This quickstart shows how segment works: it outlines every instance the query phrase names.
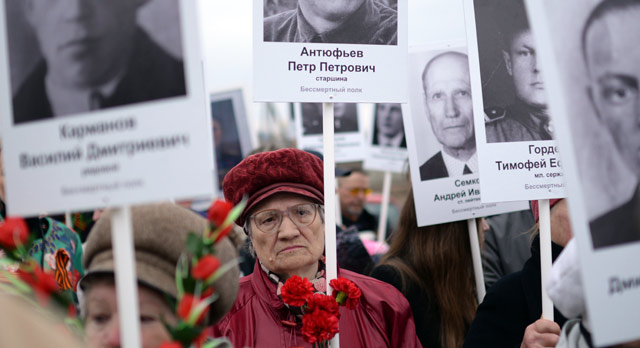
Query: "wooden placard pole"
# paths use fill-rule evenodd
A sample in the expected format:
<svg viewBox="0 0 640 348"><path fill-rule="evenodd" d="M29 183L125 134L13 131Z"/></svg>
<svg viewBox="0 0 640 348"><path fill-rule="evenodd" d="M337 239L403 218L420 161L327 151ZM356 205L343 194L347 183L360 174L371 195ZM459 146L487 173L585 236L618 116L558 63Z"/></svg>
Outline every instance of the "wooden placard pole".
<svg viewBox="0 0 640 348"><path fill-rule="evenodd" d="M140 330L137 281L135 266L135 255L131 214L131 210L129 206L123 206L112 210L111 221L111 228L112 244L115 266L115 282L117 295L120 336L122 347L129 348L136 348L141 347L141 341Z"/></svg>
<svg viewBox="0 0 640 348"><path fill-rule="evenodd" d="M73 228L72 215L70 211L66 211L65 214L65 224L69 229L73 230Z"/></svg>
<svg viewBox="0 0 640 348"><path fill-rule="evenodd" d="M380 218L378 223L377 240L380 245L385 241L388 216L388 211L390 196L392 181L392 176L391 172L387 171L384 174L381 208L380 213Z"/></svg>
<svg viewBox="0 0 640 348"><path fill-rule="evenodd" d="M468 224L468 229L473 265L476 288L478 303L479 305L483 300L486 292L483 272L482 265L482 261L479 242L477 224L476 219L472 218L467 220Z"/></svg>
<svg viewBox="0 0 640 348"><path fill-rule="evenodd" d="M539 200L539 216L540 238L540 256L542 299L542 318L554 321L553 302L549 297L546 290L546 280L551 269L552 265L552 252L551 248L552 242L551 237L550 214L550 204L548 199Z"/></svg>
<svg viewBox="0 0 640 348"><path fill-rule="evenodd" d="M335 166L334 133L334 103L323 103L323 146L324 168L324 185L325 213L325 232L326 281L327 294L331 294L333 290L329 285L330 280L337 278L337 260L336 237L336 216L332 213L336 211L336 189ZM339 348L339 334L336 334L330 343L332 348Z"/></svg>

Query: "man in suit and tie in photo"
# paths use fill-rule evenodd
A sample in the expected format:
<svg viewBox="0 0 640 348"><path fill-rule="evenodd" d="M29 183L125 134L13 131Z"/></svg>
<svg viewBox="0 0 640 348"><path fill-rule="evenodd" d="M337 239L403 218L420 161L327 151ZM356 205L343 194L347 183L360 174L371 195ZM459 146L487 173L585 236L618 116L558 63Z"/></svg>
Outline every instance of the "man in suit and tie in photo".
<svg viewBox="0 0 640 348"><path fill-rule="evenodd" d="M436 138L442 146L442 150L437 153L420 166L420 176L422 181L466 174L477 173L478 167L475 138L468 59L466 54L451 51L439 54L430 60L423 71L422 77L426 107L430 124Z"/></svg>
<svg viewBox="0 0 640 348"><path fill-rule="evenodd" d="M403 124L402 113L400 104L394 103L381 103L376 105L374 124L373 137L372 144L385 147L402 148L406 148L406 139Z"/></svg>
<svg viewBox="0 0 640 348"><path fill-rule="evenodd" d="M172 56L155 42L137 23L137 11L150 0L58 0L54 1L24 0L20 4L27 22L32 29L39 47L42 59L19 86L13 100L14 124L76 114L98 109L185 95L186 91L183 62Z"/></svg>

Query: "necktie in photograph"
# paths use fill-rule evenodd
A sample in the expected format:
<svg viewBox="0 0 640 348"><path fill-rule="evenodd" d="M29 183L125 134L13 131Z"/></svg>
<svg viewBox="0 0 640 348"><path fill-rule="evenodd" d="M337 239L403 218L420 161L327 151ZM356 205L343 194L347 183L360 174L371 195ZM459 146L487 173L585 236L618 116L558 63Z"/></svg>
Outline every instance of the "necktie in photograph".
<svg viewBox="0 0 640 348"><path fill-rule="evenodd" d="M465 164L463 172L463 175L470 174L472 174L472 172L469 167Z"/></svg>

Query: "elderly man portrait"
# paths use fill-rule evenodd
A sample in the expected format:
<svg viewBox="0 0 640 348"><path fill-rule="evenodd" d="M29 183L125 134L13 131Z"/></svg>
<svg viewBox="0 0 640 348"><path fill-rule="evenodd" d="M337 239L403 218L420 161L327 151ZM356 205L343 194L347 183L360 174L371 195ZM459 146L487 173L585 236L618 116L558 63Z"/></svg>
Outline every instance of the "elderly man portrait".
<svg viewBox="0 0 640 348"><path fill-rule="evenodd" d="M298 0L297 8L264 18L264 42L303 42L326 43L341 43L379 45L397 45L397 11L380 0L322 0Z"/></svg>
<svg viewBox="0 0 640 348"><path fill-rule="evenodd" d="M376 104L374 123L373 137L372 144L387 147L406 148L406 139L403 124L402 113L400 104L392 103L384 103L380 104Z"/></svg>
<svg viewBox="0 0 640 348"><path fill-rule="evenodd" d="M150 0L58 0L54 1L40 0L25 0L20 2L24 15L35 36L42 58L18 88L13 100L14 123L19 123L75 114L93 110L184 95L186 91L183 63L157 44L137 23L137 11Z"/></svg>
<svg viewBox="0 0 640 348"><path fill-rule="evenodd" d="M604 0L592 12L584 27L582 36L583 52L590 81L589 94L603 129L611 135L617 152L627 166L630 173L640 181L640 96L639 92L640 78L640 47L637 42L637 34L640 29L640 0ZM640 241L640 187L636 186L630 192L630 198L620 205L591 221L590 226L594 248L598 248L633 242Z"/></svg>
<svg viewBox="0 0 640 348"><path fill-rule="evenodd" d="M451 51L439 54L430 60L423 71L422 78L426 108L430 124L437 141L442 145L442 149L420 166L420 177L422 181L466 174L477 173L478 167L475 139L468 59L466 54Z"/></svg>
<svg viewBox="0 0 640 348"><path fill-rule="evenodd" d="M514 103L504 108L490 106L485 108L486 132L487 143L523 141L553 140L553 132L548 114L546 92L537 58L536 44L532 33L530 29L522 1L518 0L505 6L504 18L500 18L501 34L503 42L503 60L508 74L512 79L515 95Z"/></svg>

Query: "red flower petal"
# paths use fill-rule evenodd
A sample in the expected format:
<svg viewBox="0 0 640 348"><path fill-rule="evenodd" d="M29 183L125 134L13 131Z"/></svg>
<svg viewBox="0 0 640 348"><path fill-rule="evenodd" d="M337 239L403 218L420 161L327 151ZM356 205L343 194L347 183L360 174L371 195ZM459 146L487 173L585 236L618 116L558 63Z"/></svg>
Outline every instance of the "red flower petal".
<svg viewBox="0 0 640 348"><path fill-rule="evenodd" d="M208 211L207 217L209 221L217 227L221 226L225 220L230 211L233 209L233 205L231 203L221 200L216 200L211 206Z"/></svg>
<svg viewBox="0 0 640 348"><path fill-rule="evenodd" d="M178 316L184 321L188 321L190 314L195 308L198 304L200 302L196 300L192 294L185 293L180 301L178 305L177 312ZM199 325L203 321L208 309L203 312L197 320L195 325Z"/></svg>
<svg viewBox="0 0 640 348"><path fill-rule="evenodd" d="M180 343L176 341L171 341L173 342L166 342L162 344L159 348L183 348L181 343Z"/></svg>
<svg viewBox="0 0 640 348"><path fill-rule="evenodd" d="M313 295L314 289L313 284L306 278L302 278L296 275L294 275L285 282L281 289L281 297L285 303L291 306L298 307L302 306L306 303L307 299Z"/></svg>
<svg viewBox="0 0 640 348"><path fill-rule="evenodd" d="M198 262L191 272L193 278L201 280L205 280L209 278L213 274L217 271L220 266L220 260L214 256L210 255L204 255Z"/></svg>
<svg viewBox="0 0 640 348"><path fill-rule="evenodd" d="M0 246L6 249L13 250L19 245L23 244L27 241L29 236L29 232L28 227L24 219L20 218L16 218L8 217L0 226Z"/></svg>

